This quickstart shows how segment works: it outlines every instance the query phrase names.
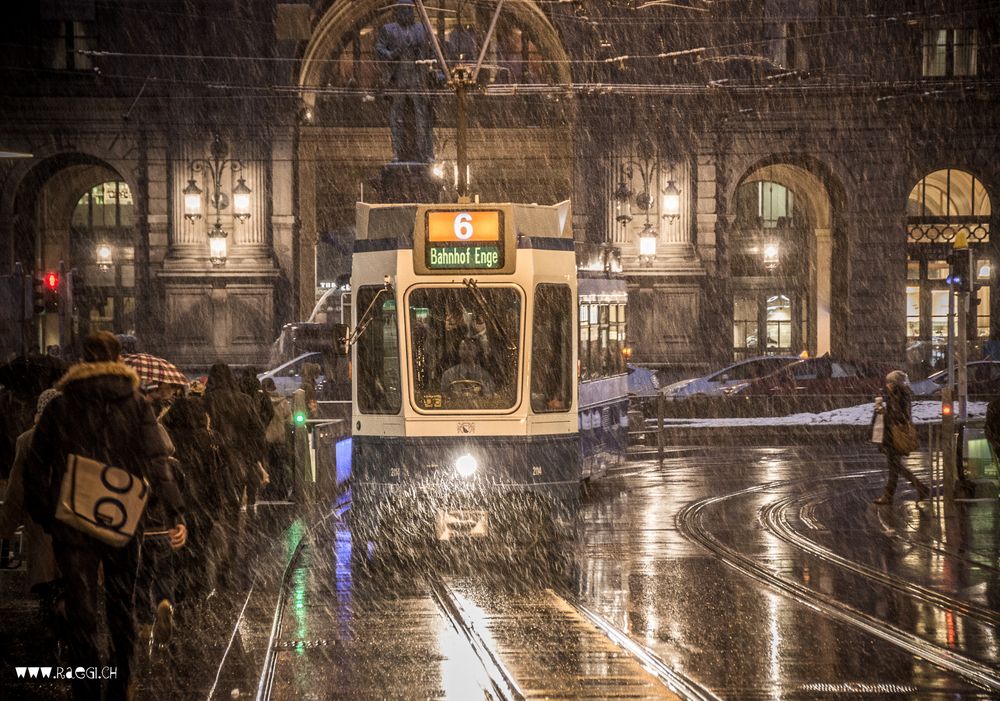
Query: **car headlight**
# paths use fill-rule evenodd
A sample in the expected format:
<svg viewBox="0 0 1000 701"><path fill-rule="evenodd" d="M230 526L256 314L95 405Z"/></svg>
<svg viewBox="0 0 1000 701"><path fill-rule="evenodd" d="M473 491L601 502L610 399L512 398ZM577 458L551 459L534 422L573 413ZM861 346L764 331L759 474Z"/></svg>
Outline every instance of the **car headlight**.
<svg viewBox="0 0 1000 701"><path fill-rule="evenodd" d="M463 477L469 477L476 472L478 465L476 458L469 454L463 454L456 459L455 464L456 472Z"/></svg>

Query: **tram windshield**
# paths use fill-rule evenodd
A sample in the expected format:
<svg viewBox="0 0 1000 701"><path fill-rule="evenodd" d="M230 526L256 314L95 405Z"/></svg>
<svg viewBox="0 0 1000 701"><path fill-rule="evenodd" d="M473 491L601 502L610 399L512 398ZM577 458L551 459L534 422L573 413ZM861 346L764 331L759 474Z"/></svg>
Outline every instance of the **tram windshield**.
<svg viewBox="0 0 1000 701"><path fill-rule="evenodd" d="M409 294L408 305L411 339L411 358L415 403L423 410L496 410L512 408L516 403L522 305L521 296L515 288L449 288L420 288Z"/></svg>

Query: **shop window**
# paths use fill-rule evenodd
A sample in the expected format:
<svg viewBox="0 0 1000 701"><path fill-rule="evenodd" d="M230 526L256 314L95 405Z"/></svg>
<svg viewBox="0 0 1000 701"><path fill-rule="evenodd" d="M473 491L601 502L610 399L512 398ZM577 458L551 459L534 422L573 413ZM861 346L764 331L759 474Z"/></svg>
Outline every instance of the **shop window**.
<svg viewBox="0 0 1000 701"><path fill-rule="evenodd" d="M72 221L74 227L100 228L105 227L127 227L133 225L134 213L134 203L128 184L122 181L108 181L93 187L81 196L74 211Z"/></svg>
<svg viewBox="0 0 1000 701"><path fill-rule="evenodd" d="M734 300L734 348L737 352L756 351L757 343L757 299L752 296L737 296Z"/></svg>
<svg viewBox="0 0 1000 701"><path fill-rule="evenodd" d="M768 298L766 311L767 331L767 337L766 348L769 353L787 350L791 350L792 344L791 334L792 322L791 300L787 296L777 295Z"/></svg>
<svg viewBox="0 0 1000 701"><path fill-rule="evenodd" d="M915 286L907 286L907 293L906 310L907 338L918 338L920 335L920 288Z"/></svg>
<svg viewBox="0 0 1000 701"><path fill-rule="evenodd" d="M977 293L976 322L976 334L978 338L988 338L990 335L990 289L988 286L978 287Z"/></svg>

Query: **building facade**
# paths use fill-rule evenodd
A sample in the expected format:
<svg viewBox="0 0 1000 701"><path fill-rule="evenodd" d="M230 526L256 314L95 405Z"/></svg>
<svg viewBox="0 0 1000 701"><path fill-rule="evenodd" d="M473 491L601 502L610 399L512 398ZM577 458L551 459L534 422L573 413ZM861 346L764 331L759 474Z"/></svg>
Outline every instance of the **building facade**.
<svg viewBox="0 0 1000 701"><path fill-rule="evenodd" d="M990 239L998 190L997 21L983 2L774 0L728 3L689 0L672 3L586 2L505 4L469 106L469 181L481 200L551 202L571 198L578 239L618 247L630 290L628 337L637 361L680 372L759 354L806 352L903 363L921 371L940 361L947 324L947 258L956 240L968 240L974 251L978 304L969 310L969 343L981 354L1000 336L1000 295L993 293L998 243ZM44 0L8 10L1 49L4 99L0 120L0 271L74 269L72 318L36 315L28 336L44 349L67 333L102 328L138 336L141 346L184 365L264 363L283 322L306 318L322 290L349 271L356 200L378 198L378 171L393 157L388 121L392 101L391 62L377 51L379 33L399 8L372 0L295 2L115 2ZM492 4L442 0L427 12L451 64L474 60L491 19ZM457 179L454 96L431 64L421 96L434 111L434 163L442 199L453 198Z"/></svg>

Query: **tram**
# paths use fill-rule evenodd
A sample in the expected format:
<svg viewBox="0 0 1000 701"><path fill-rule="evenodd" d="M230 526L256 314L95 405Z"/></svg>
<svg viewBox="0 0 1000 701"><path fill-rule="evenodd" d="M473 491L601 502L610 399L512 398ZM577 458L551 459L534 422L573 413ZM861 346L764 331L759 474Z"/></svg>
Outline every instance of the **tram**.
<svg viewBox="0 0 1000 701"><path fill-rule="evenodd" d="M623 278L608 269L607 258L579 261L572 233L569 202L548 206L521 204L357 204L357 232L351 278L353 331L350 336L352 371L352 526L356 541L378 541L389 533L440 539L525 531L537 534L538 523L555 525L575 511L582 483L624 459L627 423L627 386L624 354L626 295Z"/></svg>

